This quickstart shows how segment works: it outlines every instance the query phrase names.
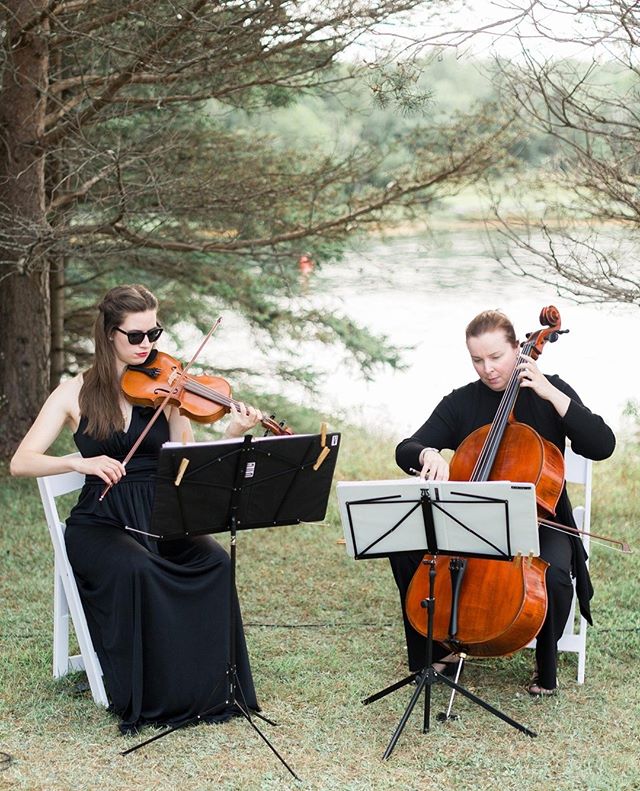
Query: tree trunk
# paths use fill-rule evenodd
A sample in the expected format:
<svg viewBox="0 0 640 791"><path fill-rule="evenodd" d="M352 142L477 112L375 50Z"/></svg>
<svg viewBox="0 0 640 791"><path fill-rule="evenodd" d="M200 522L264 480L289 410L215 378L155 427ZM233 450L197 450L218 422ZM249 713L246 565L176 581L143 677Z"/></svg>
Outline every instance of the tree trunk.
<svg viewBox="0 0 640 791"><path fill-rule="evenodd" d="M14 1L5 4L5 16L9 19L0 97L0 128L4 142L0 155L0 458L8 458L32 422L48 393L49 383L50 321L49 276L45 242L47 235L44 192L44 153L37 144L43 133L48 70L48 55L46 41L46 23L23 27L46 7L46 0Z"/></svg>
<svg viewBox="0 0 640 791"><path fill-rule="evenodd" d="M58 385L64 370L64 319L65 301L64 297L65 271L64 261L61 257L51 264L50 276L51 320L51 351L50 374L50 385L52 389Z"/></svg>

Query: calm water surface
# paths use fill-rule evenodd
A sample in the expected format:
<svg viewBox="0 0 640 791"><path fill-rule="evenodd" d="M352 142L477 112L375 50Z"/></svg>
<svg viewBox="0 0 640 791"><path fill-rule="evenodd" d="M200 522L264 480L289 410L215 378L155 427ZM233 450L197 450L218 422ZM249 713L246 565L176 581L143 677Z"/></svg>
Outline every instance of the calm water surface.
<svg viewBox="0 0 640 791"><path fill-rule="evenodd" d="M579 305L557 295L553 288L507 272L485 251L484 233L474 230L427 237L406 237L372 241L348 254L343 263L326 265L312 275L306 300L325 310L344 314L404 349L405 370L395 372L381 367L367 383L340 348L307 343L288 350L297 365L311 364L323 371L317 394L317 405L329 413L339 412L364 425L384 425L396 436L406 436L420 426L443 395L476 378L464 344L464 327L475 314L487 308L501 308L512 318L519 336L539 327L538 317L541 307L554 303L561 312L563 327L571 330L556 343L546 345L539 365L545 373L556 373L572 385L589 408L603 416L613 427L619 427L622 409L629 398L638 398L640 379L635 362L630 364L629 350L639 326L639 309ZM225 316L225 328L246 348L250 335L239 319ZM283 390L296 400L305 401L304 396L291 385ZM234 348L228 348L228 360L218 358L218 364L233 365ZM264 363L264 350L255 349L253 363Z"/></svg>

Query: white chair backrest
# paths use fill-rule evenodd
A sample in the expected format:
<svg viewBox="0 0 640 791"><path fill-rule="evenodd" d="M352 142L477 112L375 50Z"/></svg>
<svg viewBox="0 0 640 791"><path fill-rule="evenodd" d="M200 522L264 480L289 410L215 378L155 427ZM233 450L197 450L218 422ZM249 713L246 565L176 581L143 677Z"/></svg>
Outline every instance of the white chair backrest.
<svg viewBox="0 0 640 791"><path fill-rule="evenodd" d="M54 550L54 626L53 671L54 677L59 678L72 671L85 670L95 703L106 707L110 704L104 687L99 660L94 649L74 576L67 556L64 538L64 524L60 518L56 498L81 489L84 483L85 476L74 471L57 475L44 476L37 479L46 519ZM69 656L69 621L71 617L81 653L73 656Z"/></svg>
<svg viewBox="0 0 640 791"><path fill-rule="evenodd" d="M586 531L590 531L590 521L592 486L592 461L576 454L568 445L565 450L565 478L568 483L584 486L583 495L583 504L573 507L573 513L578 529ZM579 617L579 623L575 624L576 597L574 593L569 615L563 634L558 643L558 650L562 652L572 652L578 655L577 681L580 685L584 682L586 663L586 642L587 622L583 617ZM589 550L590 539L588 535L580 534L585 550ZM527 647L534 648L536 644L535 638Z"/></svg>
<svg viewBox="0 0 640 791"><path fill-rule="evenodd" d="M568 483L581 484L584 488L584 504L574 507L573 512L578 528L589 533L590 529L591 515L592 483L592 461L576 454L568 445L565 451L565 477ZM590 541L589 535L580 534L587 553L589 551Z"/></svg>
<svg viewBox="0 0 640 791"><path fill-rule="evenodd" d="M85 476L76 472L69 472L56 475L52 475L38 478L38 483L47 521L49 527L62 521L59 516L58 510L55 498L75 491L81 489L84 484Z"/></svg>

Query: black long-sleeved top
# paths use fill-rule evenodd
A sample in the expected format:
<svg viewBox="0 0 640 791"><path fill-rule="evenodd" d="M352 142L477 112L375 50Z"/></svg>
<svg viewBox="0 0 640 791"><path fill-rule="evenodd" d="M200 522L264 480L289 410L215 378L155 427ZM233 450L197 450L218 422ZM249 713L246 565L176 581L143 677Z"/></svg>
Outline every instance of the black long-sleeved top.
<svg viewBox="0 0 640 791"><path fill-rule="evenodd" d="M556 375L546 377L550 382L571 399L567 413L561 418L550 402L541 398L531 389L523 387L519 392L514 411L515 419L532 427L543 437L557 446L563 454L567 438L576 453L592 460L601 460L611 456L615 447L615 436L603 419L589 410L571 387ZM503 394L490 389L479 379L444 397L424 424L410 437L403 440L396 448L396 462L406 473L411 468L420 469L419 454L424 447L456 449L472 431L493 421ZM574 573L576 577L578 597L582 613L590 621L589 601L592 591L585 562L586 556L582 544L578 540L574 554ZM556 511L557 522L575 527L570 501L564 487Z"/></svg>

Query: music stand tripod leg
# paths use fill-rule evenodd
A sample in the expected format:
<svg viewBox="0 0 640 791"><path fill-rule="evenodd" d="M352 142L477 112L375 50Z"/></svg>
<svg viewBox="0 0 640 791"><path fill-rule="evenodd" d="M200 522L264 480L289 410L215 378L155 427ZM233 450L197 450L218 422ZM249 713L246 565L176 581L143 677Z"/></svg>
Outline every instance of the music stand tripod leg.
<svg viewBox="0 0 640 791"><path fill-rule="evenodd" d="M498 709L485 701L443 674L437 672L431 667L432 659L433 633L433 622L435 607L435 593L436 559L432 558L426 561L430 565L429 576L429 598L421 603L427 608L427 636L426 653L427 659L426 672L431 674L434 678L427 686L425 693L424 733L428 732L430 724L430 688L432 684L441 681L450 687L454 692L458 692L513 727L531 737L537 737L536 733L508 716Z"/></svg>
<svg viewBox="0 0 640 791"><path fill-rule="evenodd" d="M229 604L230 608L229 625L229 695L225 705L235 706L241 711L242 715L296 780L300 779L254 722L245 701L237 673L236 638L237 619L235 602L237 550L237 518L242 489L242 485L245 478L246 463L243 459L245 453L251 449L252 436L246 435L240 453L234 496L231 504L229 524L230 530L230 597ZM269 724L277 724L255 712L259 717ZM242 702L237 698L236 689L240 691Z"/></svg>
<svg viewBox="0 0 640 791"><path fill-rule="evenodd" d="M361 701L363 705L367 705L380 699L407 685L415 681L421 673L411 673L410 675L369 696Z"/></svg>
<svg viewBox="0 0 640 791"><path fill-rule="evenodd" d="M436 564L435 557L425 562L430 563L429 580L429 599L423 601L422 605L427 607L427 644L426 649L427 659L426 672L434 675L434 680L430 682L425 693L425 708L423 732L428 732L430 721L430 686L437 681L441 681L450 687L454 692L458 692L508 724L529 736L536 737L536 733L513 719L448 677L435 671L431 666L433 638L433 621L435 606L434 590L435 586Z"/></svg>
<svg viewBox="0 0 640 791"><path fill-rule="evenodd" d="M418 675L418 685L384 753L383 761L390 757L399 738L423 689L425 694L424 709L423 732L428 732L430 728L431 698L431 686L440 681L513 727L531 737L538 736L535 732L524 726L444 675L434 670L432 666L433 648L433 623L435 608L435 587L436 565L435 557L427 561L430 565L429 576L429 597L421 603L426 610L427 624L425 669Z"/></svg>
<svg viewBox="0 0 640 791"><path fill-rule="evenodd" d="M459 693L497 717L501 719L508 724L531 737L537 737L537 733L511 718L501 711L447 677L441 674L437 674L440 680Z"/></svg>
<svg viewBox="0 0 640 791"><path fill-rule="evenodd" d="M429 667L417 674L418 681L417 686L398 724L386 749L383 756L383 760L387 760L391 755L396 744L421 694L424 688L426 696L430 694L430 687L435 682L437 675L433 669Z"/></svg>

